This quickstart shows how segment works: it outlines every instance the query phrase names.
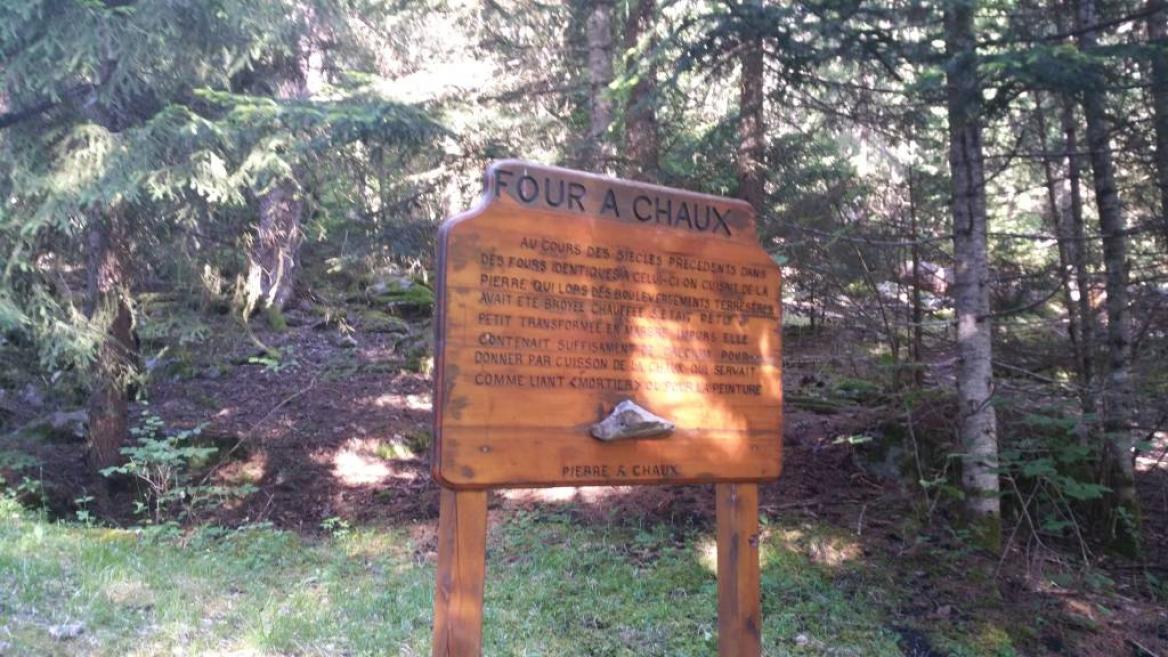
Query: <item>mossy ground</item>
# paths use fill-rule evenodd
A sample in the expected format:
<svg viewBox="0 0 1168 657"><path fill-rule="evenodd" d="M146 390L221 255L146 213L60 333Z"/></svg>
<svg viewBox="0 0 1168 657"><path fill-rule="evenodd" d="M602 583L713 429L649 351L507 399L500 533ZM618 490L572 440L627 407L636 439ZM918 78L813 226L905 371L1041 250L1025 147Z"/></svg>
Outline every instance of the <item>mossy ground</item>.
<svg viewBox="0 0 1168 657"><path fill-rule="evenodd" d="M5 500L0 528L0 581L5 581L0 618L4 654L35 656L66 655L411 655L428 654L434 570L433 535L419 526L355 529L333 522L331 535L311 538L267 527L227 530L206 527L183 535L158 528L122 531L33 518ZM495 516L489 540L484 635L486 655L627 656L713 655L716 650L716 585L712 533L700 527L681 530L663 523L638 525L619 521L581 526L567 511L515 511ZM805 524L767 525L763 543L764 655L902 655L888 616L896 604L895 592L868 578L859 547L844 534ZM51 628L79 622L85 630L76 638L53 639ZM993 655L970 644L964 654Z"/></svg>

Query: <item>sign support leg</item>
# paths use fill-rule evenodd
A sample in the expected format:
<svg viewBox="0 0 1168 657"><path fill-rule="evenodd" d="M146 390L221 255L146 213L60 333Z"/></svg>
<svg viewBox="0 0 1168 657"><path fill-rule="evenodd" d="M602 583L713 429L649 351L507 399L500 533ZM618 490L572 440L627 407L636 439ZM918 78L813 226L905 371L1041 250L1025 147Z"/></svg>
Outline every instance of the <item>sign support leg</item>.
<svg viewBox="0 0 1168 657"><path fill-rule="evenodd" d="M482 649L482 607L485 571L486 523L487 515L486 490L458 491L442 488L440 494L440 511L438 537L438 557L435 598L432 657L480 657Z"/></svg>
<svg viewBox="0 0 1168 657"><path fill-rule="evenodd" d="M716 484L718 623L718 657L758 657L761 653L761 614L758 507L758 484Z"/></svg>

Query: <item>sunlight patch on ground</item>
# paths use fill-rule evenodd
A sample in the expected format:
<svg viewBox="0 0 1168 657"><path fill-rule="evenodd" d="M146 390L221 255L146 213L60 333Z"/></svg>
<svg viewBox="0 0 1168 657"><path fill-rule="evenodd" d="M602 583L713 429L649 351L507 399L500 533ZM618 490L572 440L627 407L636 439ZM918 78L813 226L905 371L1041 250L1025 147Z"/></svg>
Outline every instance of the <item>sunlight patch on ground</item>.
<svg viewBox="0 0 1168 657"><path fill-rule="evenodd" d="M809 542L807 551L810 558L814 563L834 567L840 566L847 562L853 561L861 556L861 551L858 545L852 542L846 542L829 538L816 538Z"/></svg>
<svg viewBox="0 0 1168 657"><path fill-rule="evenodd" d="M797 551L799 548L799 543L804 539L805 534L802 530L796 529L781 529L776 531L772 534L779 543L784 547Z"/></svg>
<svg viewBox="0 0 1168 657"><path fill-rule="evenodd" d="M413 548L408 537L397 531L358 529L341 536L335 537L336 545L347 557L361 559L368 562L376 560L391 560L389 567L393 572L402 573L417 566L413 561Z"/></svg>
<svg viewBox="0 0 1168 657"><path fill-rule="evenodd" d="M700 538L695 542L696 559L703 569L712 574L717 575L718 553L716 535L711 534ZM760 569L765 569L770 563L774 557L774 550L776 546L771 543L772 534L764 531L763 547L759 552Z"/></svg>
<svg viewBox="0 0 1168 657"><path fill-rule="evenodd" d="M415 471L406 470L404 471L394 471L391 475L392 478L399 481L415 481L419 479L419 473Z"/></svg>
<svg viewBox="0 0 1168 657"><path fill-rule="evenodd" d="M96 528L89 539L100 543L123 544L129 544L139 540L139 536L133 531L117 528Z"/></svg>
<svg viewBox="0 0 1168 657"><path fill-rule="evenodd" d="M715 536L705 536L698 540L695 545L698 563L707 571L716 575L717 571L717 544Z"/></svg>
<svg viewBox="0 0 1168 657"><path fill-rule="evenodd" d="M432 399L430 393L422 393L424 394L406 395L406 408L411 410L426 411L432 410Z"/></svg>
<svg viewBox="0 0 1168 657"><path fill-rule="evenodd" d="M114 604L146 606L154 605L154 593L143 581L136 579L122 579L109 582L104 587L103 593L107 600Z"/></svg>
<svg viewBox="0 0 1168 657"><path fill-rule="evenodd" d="M600 487L591 486L581 487L566 486L534 489L503 489L498 492L506 499L519 502L560 503L575 501L591 504L628 493L632 487L624 486Z"/></svg>
<svg viewBox="0 0 1168 657"><path fill-rule="evenodd" d="M375 485L382 484L394 474L391 468L376 452L379 442L374 439L351 438L332 456L333 475L345 485L356 486Z"/></svg>
<svg viewBox="0 0 1168 657"><path fill-rule="evenodd" d="M788 550L806 555L811 562L830 567L838 567L858 559L862 556L862 550L857 542L833 536L821 536L808 533L798 529L785 529L776 531L772 535L777 546Z"/></svg>
<svg viewBox="0 0 1168 657"><path fill-rule="evenodd" d="M249 455L246 460L227 463L218 472L218 478L232 485L253 484L261 481L267 469L268 457L264 451L257 451Z"/></svg>
<svg viewBox="0 0 1168 657"><path fill-rule="evenodd" d="M380 408L395 408L416 411L428 411L432 410L432 396L428 393L404 395L388 393L376 397L373 401L373 405Z"/></svg>
<svg viewBox="0 0 1168 657"><path fill-rule="evenodd" d="M1151 441L1151 449L1137 454L1135 466L1137 471L1144 472L1150 472L1159 469L1168 470L1168 432L1157 432Z"/></svg>

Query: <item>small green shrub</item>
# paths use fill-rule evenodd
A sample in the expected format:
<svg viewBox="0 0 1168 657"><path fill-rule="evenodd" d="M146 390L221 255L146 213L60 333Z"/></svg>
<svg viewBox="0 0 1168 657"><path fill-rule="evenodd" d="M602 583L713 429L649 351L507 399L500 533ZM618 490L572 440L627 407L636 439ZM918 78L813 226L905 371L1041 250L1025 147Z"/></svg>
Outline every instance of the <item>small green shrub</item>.
<svg viewBox="0 0 1168 657"><path fill-rule="evenodd" d="M0 449L0 471L6 470L15 471L29 470L35 468L41 464L40 460L31 455L18 450L6 449Z"/></svg>
<svg viewBox="0 0 1168 657"><path fill-rule="evenodd" d="M119 450L127 459L124 464L101 470L103 476L123 475L131 478L138 487L138 497L135 501L135 513L146 516L154 523L185 519L199 510L231 498L249 494L256 489L252 486L231 487L208 485L197 481L194 472L207 466L219 448L195 445L193 440L200 435L205 425L167 434L163 420L155 414L146 412L140 425L130 429L136 443Z"/></svg>
<svg viewBox="0 0 1168 657"><path fill-rule="evenodd" d="M425 454L430 449L432 442L432 433L426 429L420 429L406 434L406 445L416 454Z"/></svg>
<svg viewBox="0 0 1168 657"><path fill-rule="evenodd" d="M321 529L335 538L342 538L349 535L351 531L351 526L349 522L342 518L336 516L332 516L323 520L320 524Z"/></svg>
<svg viewBox="0 0 1168 657"><path fill-rule="evenodd" d="M1015 424L999 455L999 466L1007 503L1016 509L1022 523L1034 534L1040 537L1072 540L1086 551L1085 536L1090 532L1091 512L1112 490L1098 480L1097 464L1103 459L1102 446L1096 441L1084 441L1075 431L1080 421L1091 421L1089 417L1080 418L1047 411L1026 414Z"/></svg>
<svg viewBox="0 0 1168 657"><path fill-rule="evenodd" d="M33 509L39 508L43 509L46 503L45 483L40 479L29 476L22 477L16 482L8 482L2 474L0 474L0 498L9 500L26 508Z"/></svg>
<svg viewBox="0 0 1168 657"><path fill-rule="evenodd" d="M246 362L250 364L258 365L262 366L265 371L275 374L279 374L286 370L294 369L298 368L300 364L298 360L295 356L292 349L287 347L283 349L272 349L266 352L256 356L249 357Z"/></svg>

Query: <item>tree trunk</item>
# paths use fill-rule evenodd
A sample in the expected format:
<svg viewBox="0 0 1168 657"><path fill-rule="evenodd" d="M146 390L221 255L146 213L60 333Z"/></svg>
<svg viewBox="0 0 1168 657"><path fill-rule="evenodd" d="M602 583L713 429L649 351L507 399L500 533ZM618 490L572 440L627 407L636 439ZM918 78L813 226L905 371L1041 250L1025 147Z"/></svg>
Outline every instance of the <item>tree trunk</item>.
<svg viewBox="0 0 1168 657"><path fill-rule="evenodd" d="M128 233L124 221L117 210L111 210L103 216L95 218L89 226L87 261L88 286L86 308L91 320L103 328L103 336L97 349L92 372L88 411L87 462L94 472L116 465L121 459L120 451L128 437L128 386L135 372L136 352L132 331L133 322L130 301L130 286ZM105 486L99 486L98 507L105 506Z"/></svg>
<svg viewBox="0 0 1168 657"><path fill-rule="evenodd" d="M256 230L255 241L249 255L248 286L248 308L281 311L293 297L296 270L299 264L299 248L303 240L300 226L304 205L298 186L294 181L285 180L278 183L260 198L260 220Z"/></svg>
<svg viewBox="0 0 1168 657"><path fill-rule="evenodd" d="M259 200L259 221L248 256L246 316L257 310L269 311L274 317L280 314L294 295L296 275L299 265L299 250L303 240L301 225L305 205L299 184L293 179L284 179L274 184Z"/></svg>
<svg viewBox="0 0 1168 657"><path fill-rule="evenodd" d="M611 154L607 144L607 136L612 120L612 101L608 90L613 80L612 0L595 0L586 24L588 56L590 115L589 133L586 148L585 167L604 171L608 169Z"/></svg>
<svg viewBox="0 0 1168 657"><path fill-rule="evenodd" d="M923 335L923 322L924 316L921 289L920 266L921 259L920 252L918 219L916 206L915 171L910 166L907 177L910 226L912 277L911 314L912 333L911 338L912 378L914 386L918 387L924 384Z"/></svg>
<svg viewBox="0 0 1168 657"><path fill-rule="evenodd" d="M1148 41L1154 49L1151 58L1151 87L1154 131L1156 144L1155 155L1156 170L1160 199L1160 216L1162 239L1168 245L1168 4L1163 0L1148 0L1147 7L1149 14L1146 20Z"/></svg>
<svg viewBox="0 0 1168 657"><path fill-rule="evenodd" d="M1095 315L1090 300L1090 270L1083 215L1082 185L1080 176L1081 166L1078 151L1078 127L1075 120L1073 103L1064 101L1061 117L1062 129L1065 136L1065 147L1069 198L1069 240L1067 244L1068 256L1072 264L1078 297L1080 341L1083 347L1080 355L1082 360L1078 365L1080 379L1082 383L1080 394L1082 409L1087 413L1094 413L1096 409L1094 389L1094 371Z"/></svg>
<svg viewBox="0 0 1168 657"><path fill-rule="evenodd" d="M299 250L303 240L301 227L305 206L302 190L296 179L298 167L293 163L293 176L273 182L259 200L259 222L254 240L248 255L246 314L259 310L268 311L275 322L281 324L280 313L293 297L299 261ZM279 60L274 68L274 96L281 100L305 100L319 89L322 81L322 53L314 30L310 28L300 42L297 54ZM314 13L304 8L310 27L314 22Z"/></svg>
<svg viewBox="0 0 1168 657"><path fill-rule="evenodd" d="M765 143L764 98L764 54L761 42L755 39L744 45L741 57L739 140L737 167L739 187L739 197L751 204L757 213L763 212L765 197L764 179Z"/></svg>
<svg viewBox="0 0 1168 657"><path fill-rule="evenodd" d="M1076 370L1079 374L1079 387L1084 388L1087 384L1082 378L1082 370L1080 366L1084 359L1085 346L1081 336L1082 319L1079 315L1079 306L1074 302L1075 284L1072 274L1073 269L1071 251L1074 245L1065 191L1056 178L1054 158L1048 146L1048 127L1042 94L1035 94L1035 110L1046 190L1050 224L1057 241L1058 268L1062 300L1067 314L1068 322L1067 328Z"/></svg>
<svg viewBox="0 0 1168 657"><path fill-rule="evenodd" d="M984 164L981 137L981 94L978 80L973 21L975 8L972 0L955 0L945 8L945 32L949 63L947 70L947 105L950 144L949 155L953 193L953 232L955 271L953 290L956 315L958 347L957 389L959 409L959 431L963 449L963 482L966 492L966 508L979 540L984 546L997 550L1001 542L996 414L993 405L992 353Z"/></svg>
<svg viewBox="0 0 1168 657"><path fill-rule="evenodd" d="M1126 227L1116 181L1105 116L1102 79L1096 79L1083 94L1082 102L1101 234L1106 276L1109 363L1107 378L1102 390L1102 422L1107 441L1108 456L1104 481L1113 489L1116 514L1114 537L1118 546L1130 550L1136 549L1135 537L1138 527L1138 503L1134 485L1133 436L1130 424L1130 407L1133 391L1131 379L1131 320L1128 305L1128 267L1126 257ZM1079 0L1076 14L1079 48L1088 53L1096 47L1097 34L1091 27L1097 23L1094 0Z"/></svg>
<svg viewBox="0 0 1168 657"><path fill-rule="evenodd" d="M659 138L655 107L656 79L656 66L653 56L656 0L639 0L632 7L624 32L625 73L634 77L625 110L627 177L648 182L659 182Z"/></svg>

